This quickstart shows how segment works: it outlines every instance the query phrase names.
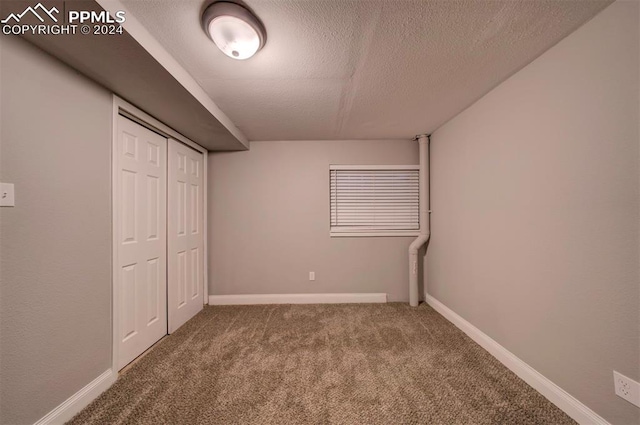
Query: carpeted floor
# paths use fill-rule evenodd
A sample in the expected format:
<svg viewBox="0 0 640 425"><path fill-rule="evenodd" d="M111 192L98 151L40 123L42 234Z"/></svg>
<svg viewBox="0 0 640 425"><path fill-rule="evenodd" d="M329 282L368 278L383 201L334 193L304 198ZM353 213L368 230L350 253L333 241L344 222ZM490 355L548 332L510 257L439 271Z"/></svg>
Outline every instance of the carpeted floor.
<svg viewBox="0 0 640 425"><path fill-rule="evenodd" d="M404 303L329 305L287 305L208 307L175 333L166 338L122 375L113 386L73 419L70 424L435 424L575 424L570 418L540 395L427 305L413 309Z"/></svg>

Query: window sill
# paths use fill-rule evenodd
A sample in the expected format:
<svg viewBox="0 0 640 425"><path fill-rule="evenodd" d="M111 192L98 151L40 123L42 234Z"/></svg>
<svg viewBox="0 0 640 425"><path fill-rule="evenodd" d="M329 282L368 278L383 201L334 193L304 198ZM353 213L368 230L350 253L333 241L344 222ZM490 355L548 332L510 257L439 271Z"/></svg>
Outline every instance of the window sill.
<svg viewBox="0 0 640 425"><path fill-rule="evenodd" d="M330 237L416 237L419 235L419 231L396 231L382 232L379 231L375 232L330 232Z"/></svg>

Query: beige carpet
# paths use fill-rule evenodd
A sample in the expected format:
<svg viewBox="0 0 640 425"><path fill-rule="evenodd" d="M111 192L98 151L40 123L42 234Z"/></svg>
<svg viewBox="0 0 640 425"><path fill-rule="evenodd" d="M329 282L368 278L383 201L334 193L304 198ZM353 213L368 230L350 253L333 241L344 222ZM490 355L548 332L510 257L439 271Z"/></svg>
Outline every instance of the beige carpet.
<svg viewBox="0 0 640 425"><path fill-rule="evenodd" d="M71 424L445 424L569 424L574 422L427 305L414 309L403 303L364 305L287 305L208 307L175 333L166 338L122 375L112 387L72 420Z"/></svg>

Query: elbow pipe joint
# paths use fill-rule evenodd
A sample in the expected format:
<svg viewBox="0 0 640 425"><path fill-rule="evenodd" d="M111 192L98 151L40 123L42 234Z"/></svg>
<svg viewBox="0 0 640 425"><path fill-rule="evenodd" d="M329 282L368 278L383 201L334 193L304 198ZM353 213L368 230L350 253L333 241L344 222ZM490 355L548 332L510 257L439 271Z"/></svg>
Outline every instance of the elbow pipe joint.
<svg viewBox="0 0 640 425"><path fill-rule="evenodd" d="M430 235L431 234L427 233L425 234L421 234L410 244L409 249L409 254L413 254L417 255L419 249L428 241Z"/></svg>

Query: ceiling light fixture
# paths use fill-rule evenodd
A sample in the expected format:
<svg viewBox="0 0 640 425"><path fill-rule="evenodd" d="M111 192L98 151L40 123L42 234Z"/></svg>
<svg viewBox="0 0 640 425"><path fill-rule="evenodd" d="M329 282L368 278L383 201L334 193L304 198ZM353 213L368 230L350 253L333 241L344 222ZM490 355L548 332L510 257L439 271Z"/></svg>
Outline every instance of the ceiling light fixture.
<svg viewBox="0 0 640 425"><path fill-rule="evenodd" d="M203 12L202 21L204 30L222 52L231 58L241 60L250 58L263 47L266 41L266 31L263 24L251 11L239 4L225 1L211 3Z"/></svg>

